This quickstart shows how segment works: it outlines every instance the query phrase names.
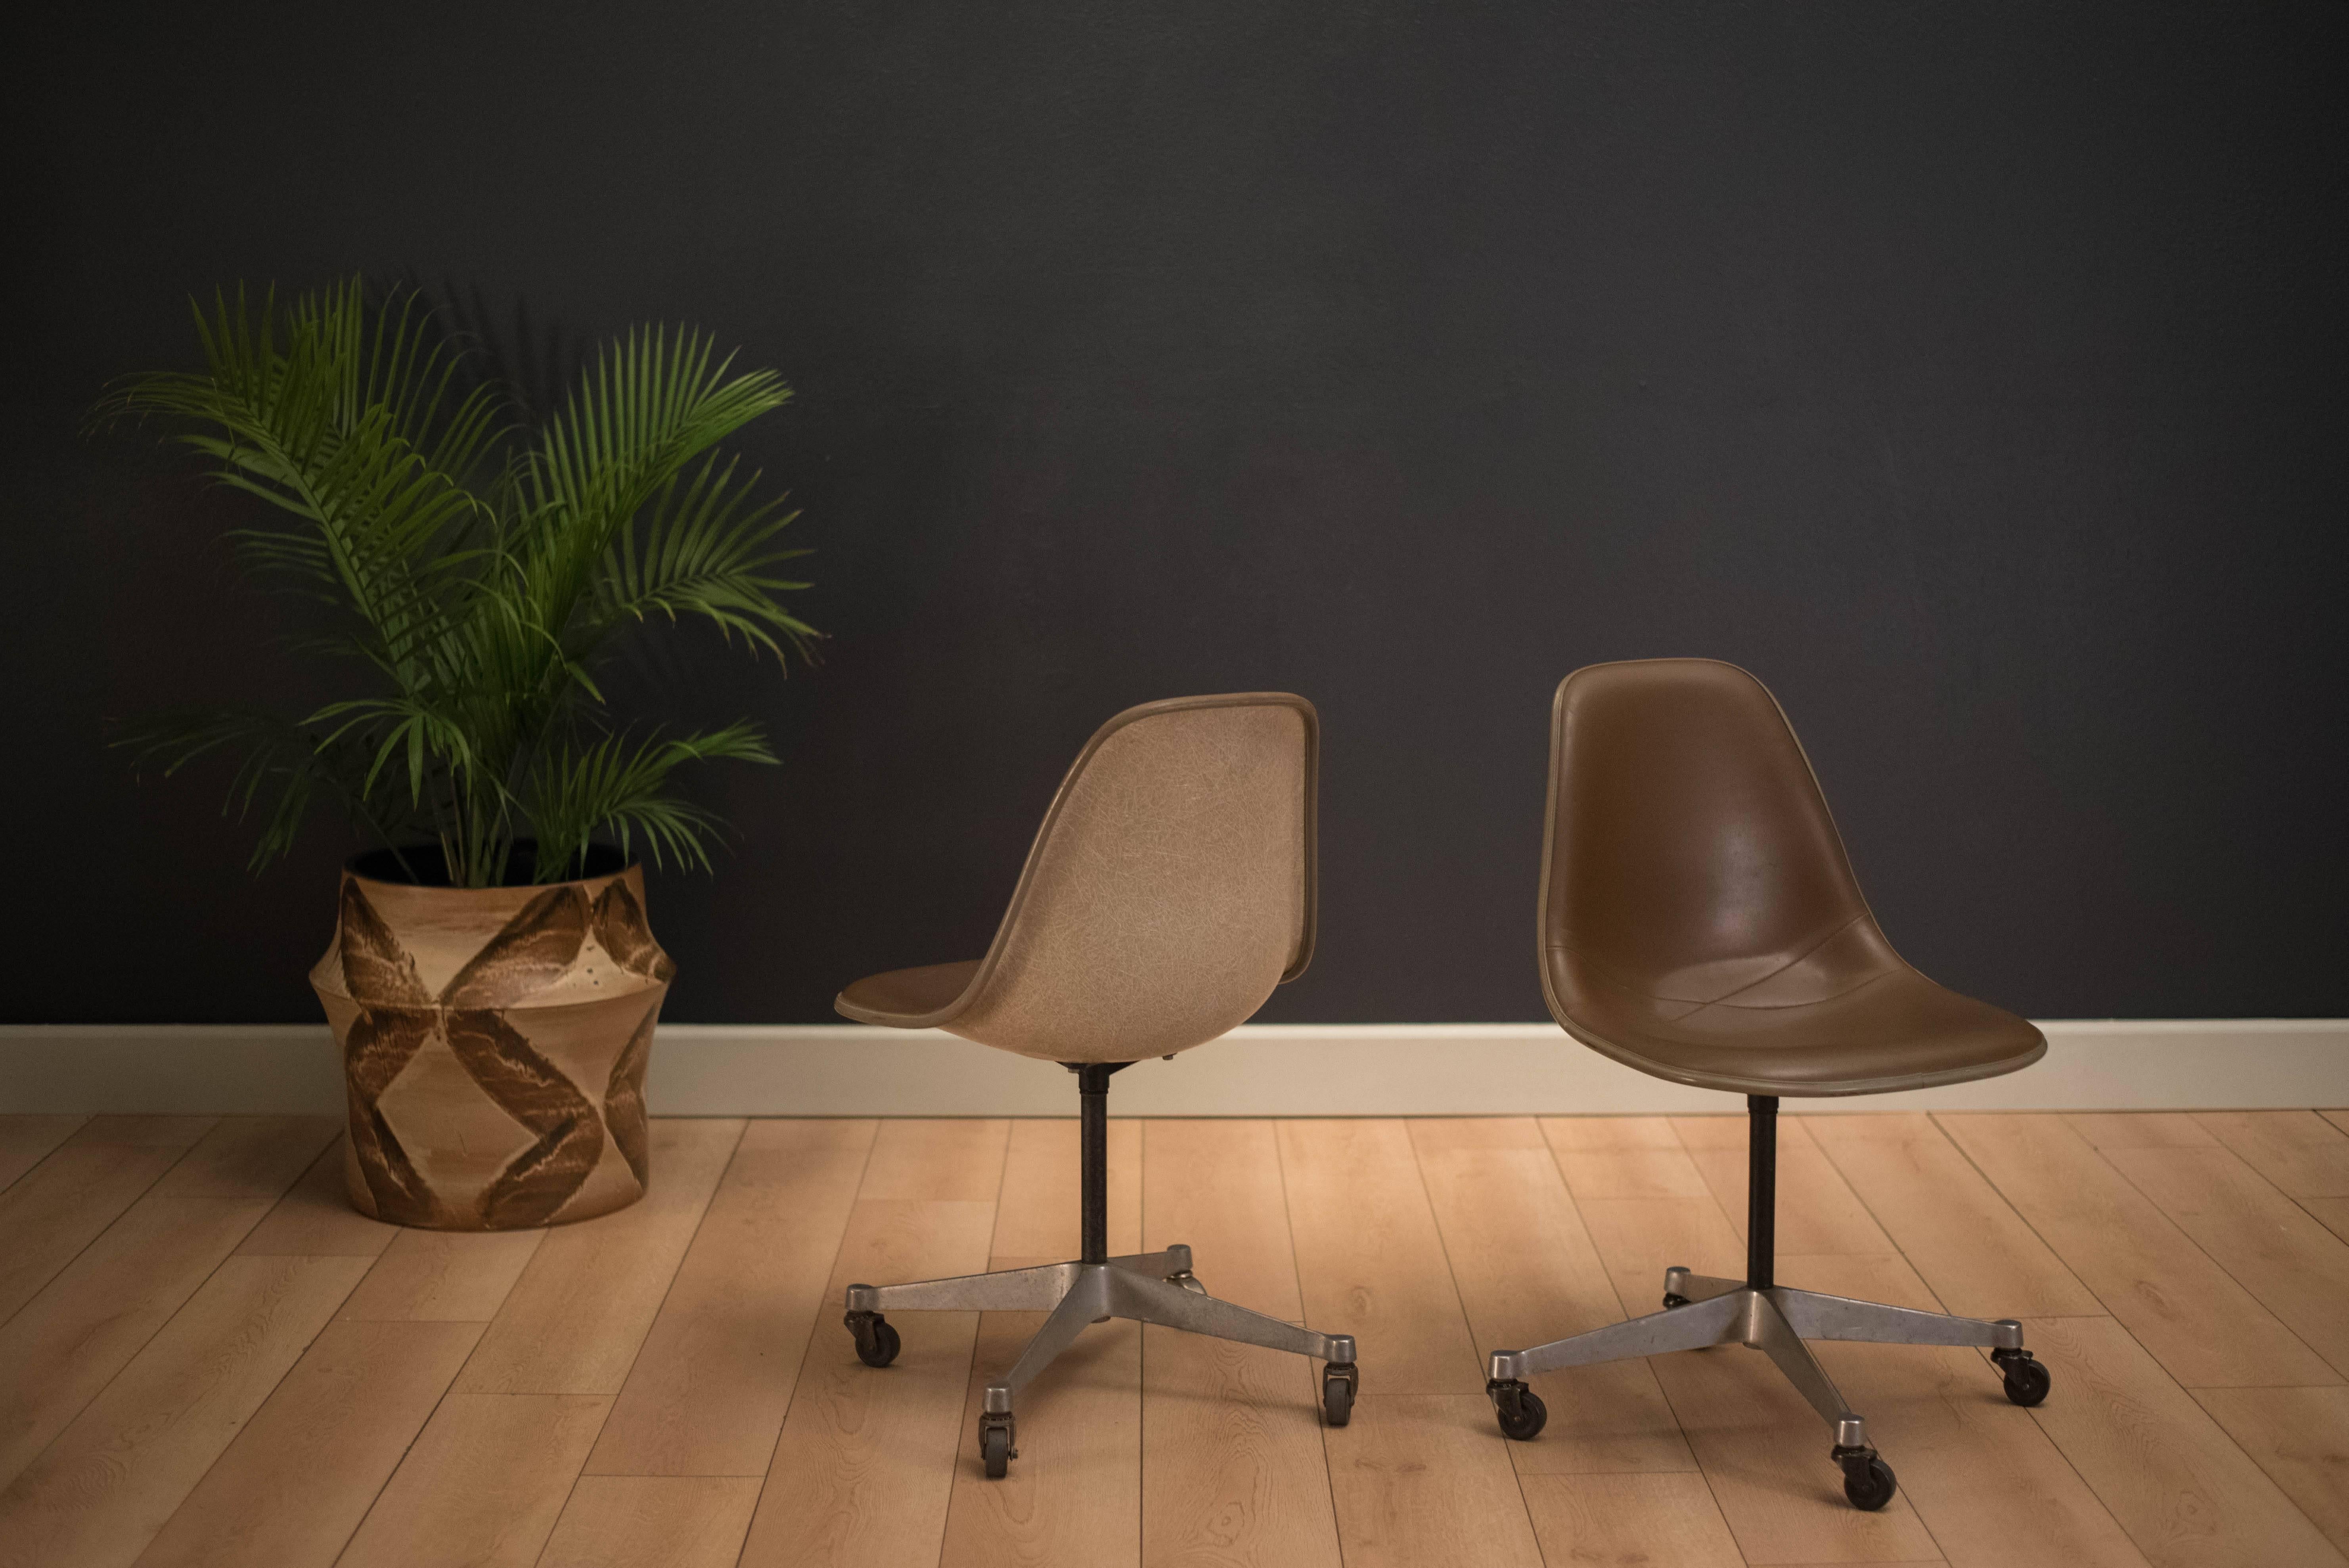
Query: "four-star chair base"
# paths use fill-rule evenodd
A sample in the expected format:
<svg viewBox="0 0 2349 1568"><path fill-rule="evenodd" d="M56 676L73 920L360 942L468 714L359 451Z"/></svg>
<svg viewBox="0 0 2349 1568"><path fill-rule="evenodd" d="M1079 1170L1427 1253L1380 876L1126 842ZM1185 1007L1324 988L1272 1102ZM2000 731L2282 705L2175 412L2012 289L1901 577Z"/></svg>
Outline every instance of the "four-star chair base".
<svg viewBox="0 0 2349 1568"><path fill-rule="evenodd" d="M846 1322L866 1365L885 1367L898 1353L899 1337L882 1314L889 1310L1047 1311L1050 1315L1016 1363L987 1386L978 1436L986 1475L1000 1480L1016 1452L1013 1400L1020 1390L1073 1343L1087 1326L1118 1316L1322 1359L1323 1417L1332 1427L1348 1424L1359 1379L1352 1336L1317 1332L1209 1296L1192 1272L1189 1246L1115 1257L1106 1255L1106 1079L1126 1063L1069 1064L1081 1078L1082 1256L1077 1261L889 1286L852 1284L845 1292Z"/></svg>
<svg viewBox="0 0 2349 1568"><path fill-rule="evenodd" d="M1735 1343L1764 1351L1836 1433L1830 1458L1843 1469L1847 1498L1859 1509L1880 1509L1893 1497L1897 1480L1868 1441L1864 1419L1851 1410L1806 1341L1826 1340L1988 1348L2003 1375L2006 1396L2017 1405L2036 1406L2050 1390L2049 1374L2023 1346L2023 1326L2016 1321L1965 1318L1778 1286L1773 1273L1776 1098L1750 1096L1748 1277L1741 1281L1696 1275L1679 1266L1666 1271L1662 1311L1533 1348L1491 1354L1488 1387L1503 1432L1511 1438L1528 1441L1541 1431L1547 1411L1525 1380L1533 1375L1576 1367Z"/></svg>

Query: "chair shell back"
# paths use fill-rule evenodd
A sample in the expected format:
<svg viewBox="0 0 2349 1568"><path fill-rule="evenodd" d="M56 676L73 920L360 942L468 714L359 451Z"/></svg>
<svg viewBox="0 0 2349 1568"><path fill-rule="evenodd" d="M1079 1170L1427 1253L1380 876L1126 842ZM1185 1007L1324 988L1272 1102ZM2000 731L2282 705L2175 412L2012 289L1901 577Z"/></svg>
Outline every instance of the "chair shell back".
<svg viewBox="0 0 2349 1568"><path fill-rule="evenodd" d="M1068 773L1038 834L1006 915L975 980L969 1002L941 1026L987 1045L1062 1062L1136 1060L1187 1049L1220 1036L1257 1011L1276 985L1300 974L1310 957L1316 922L1315 812L1319 718L1310 703L1289 694L1237 694L1154 702L1121 713L1094 735Z"/></svg>
<svg viewBox="0 0 2349 1568"><path fill-rule="evenodd" d="M1576 1009L1558 991L1581 975L1648 996L1709 1004L1788 970L1833 938L1837 951L1857 943L1869 963L1898 962L1877 930L1808 760L1776 701L1754 676L1732 665L1700 659L1661 659L1591 665L1568 676L1557 692L1539 925L1544 981L1562 1022Z"/></svg>

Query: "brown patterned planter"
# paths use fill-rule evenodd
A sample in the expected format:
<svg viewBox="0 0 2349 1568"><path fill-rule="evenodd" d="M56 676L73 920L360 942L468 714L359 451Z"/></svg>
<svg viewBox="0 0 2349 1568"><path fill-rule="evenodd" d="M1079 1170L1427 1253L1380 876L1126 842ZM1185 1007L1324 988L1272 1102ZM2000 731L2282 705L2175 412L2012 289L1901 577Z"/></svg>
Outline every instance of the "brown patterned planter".
<svg viewBox="0 0 2349 1568"><path fill-rule="evenodd" d="M344 1057L351 1124L345 1167L351 1201L363 1213L404 1225L445 1230L505 1230L581 1220L624 1207L642 1196L649 1178L643 1081L657 1015L674 969L647 928L639 867L547 886L458 890L376 879L377 856L361 856L343 876L336 940L310 975Z"/></svg>

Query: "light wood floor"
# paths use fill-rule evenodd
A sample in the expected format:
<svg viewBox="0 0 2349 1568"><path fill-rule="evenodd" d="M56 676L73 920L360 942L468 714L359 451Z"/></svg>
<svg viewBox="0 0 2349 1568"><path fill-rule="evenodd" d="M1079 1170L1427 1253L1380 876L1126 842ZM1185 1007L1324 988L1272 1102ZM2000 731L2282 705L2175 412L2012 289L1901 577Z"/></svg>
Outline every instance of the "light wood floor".
<svg viewBox="0 0 2349 1568"><path fill-rule="evenodd" d="M2012 1408L1978 1352L1830 1344L1821 1351L1903 1484L1882 1514L1846 1506L1823 1427L1759 1356L1721 1348L1542 1378L1551 1426L1535 1444L1502 1440L1483 1392L1480 1348L1525 1346L1651 1309L1666 1264L1741 1273L1744 1118L1113 1122L1112 1250L1188 1242L1217 1295L1361 1340L1362 1395L1350 1428L1321 1429L1313 1363L1122 1323L1100 1326L1023 1397L1011 1480L985 1481L975 1457L976 1392L1038 1321L1033 1315L902 1314L898 1365L862 1367L838 1319L843 1284L929 1277L1071 1255L1076 1248L1073 1121L675 1120L657 1123L652 1196L625 1213L553 1232L483 1237L398 1231L356 1217L341 1201L336 1126L301 1118L0 1118L0 1565L303 1565L1148 1564L2340 1564L2349 1516L2349 1112L2178 1115L1835 1115L1785 1119L1778 1233L1785 1283L1974 1315L2020 1316L2055 1387L2037 1411Z"/></svg>

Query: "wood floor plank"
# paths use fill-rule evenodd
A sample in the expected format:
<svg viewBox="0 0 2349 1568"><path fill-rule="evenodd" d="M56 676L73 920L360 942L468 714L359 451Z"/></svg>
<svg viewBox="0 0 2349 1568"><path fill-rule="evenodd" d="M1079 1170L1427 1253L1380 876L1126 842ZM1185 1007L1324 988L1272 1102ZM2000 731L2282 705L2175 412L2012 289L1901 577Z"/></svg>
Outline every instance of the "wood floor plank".
<svg viewBox="0 0 2349 1568"><path fill-rule="evenodd" d="M2326 1120L2345 1132L2349 1132L2349 1109L2327 1109L2317 1112Z"/></svg>
<svg viewBox="0 0 2349 1568"><path fill-rule="evenodd" d="M1833 1439L1818 1417L1763 1355L1733 1346L1654 1357L1652 1362L1720 1507L1748 1561L1756 1564L1806 1563L1869 1563L1939 1557L1938 1545L1905 1495L1898 1495L1881 1512L1863 1512L1850 1507L1843 1493L1841 1472L1828 1457Z"/></svg>
<svg viewBox="0 0 2349 1568"><path fill-rule="evenodd" d="M1075 1119L1022 1119L1012 1123L1004 1163L992 1254L1037 1261L1059 1261L1076 1258L1081 1251L1080 1126ZM1109 1244L1112 1254L1140 1249L1142 1123L1129 1118L1110 1120L1107 1149Z"/></svg>
<svg viewBox="0 0 2349 1568"><path fill-rule="evenodd" d="M0 1403L0 1485L15 1478L132 1358L250 1233L335 1130L331 1119L243 1117L222 1119L55 1275L0 1332L0 1385L10 1396Z"/></svg>
<svg viewBox="0 0 2349 1568"><path fill-rule="evenodd" d="M532 1568L546 1545L612 1399L604 1396L538 1394L457 1394L446 1396L373 1505L338 1562L337 1568L422 1568L426 1565L463 1564L467 1568Z"/></svg>
<svg viewBox="0 0 2349 1568"><path fill-rule="evenodd" d="M2145 1559L2112 1515L2026 1412L2005 1398L1996 1368L1978 1350L1834 1342L1815 1346L1824 1367L1868 1426L1870 1439L1895 1470L1904 1494L1947 1560L1960 1568L2144 1568ZM1783 1256L1778 1277L1789 1285L1930 1311L1940 1308L1920 1276L1899 1256ZM2045 1357L2060 1397L2069 1374L2062 1360Z"/></svg>
<svg viewBox="0 0 2349 1568"><path fill-rule="evenodd" d="M79 1129L89 1118L78 1115L10 1115L0 1118L0 1189L4 1191Z"/></svg>
<svg viewBox="0 0 2349 1568"><path fill-rule="evenodd" d="M1074 1346L1019 1394L1015 1443L1020 1456L1001 1481L984 1478L976 1440L985 1384L1016 1361L1045 1317L1042 1313L982 1314L962 1419L961 1441L940 1562L947 1565L1065 1562L1108 1564L1138 1562L1141 1532L1141 1326L1119 1319L1090 1327ZM1075 1122L1055 1119L1013 1122L988 1268L1008 1269L1067 1260L1080 1251L1080 1174ZM1108 1248L1112 1255L1141 1250L1141 1128L1135 1121L1112 1121L1106 1165L1110 1195ZM1022 1244L1039 1247L1032 1254L1009 1250Z"/></svg>
<svg viewBox="0 0 2349 1568"><path fill-rule="evenodd" d="M2126 1112L2118 1113L2074 1113L2061 1119L2093 1146L2101 1149L2194 1148L2213 1146L2216 1140L2191 1113L2181 1112Z"/></svg>
<svg viewBox="0 0 2349 1568"><path fill-rule="evenodd" d="M1940 1124L2128 1331L2188 1387L2314 1386L2338 1381L2329 1367L2220 1266L2058 1115L1969 1113L1937 1117Z"/></svg>
<svg viewBox="0 0 2349 1568"><path fill-rule="evenodd" d="M1009 1123L999 1119L947 1119L885 1120L877 1134L869 1170L857 1195L860 1202L898 1200L995 1202L1001 1186Z"/></svg>
<svg viewBox="0 0 2349 1568"><path fill-rule="evenodd" d="M2025 1335L2039 1355L2059 1369L2055 1392L2032 1414L2156 1568L2265 1568L2275 1563L2336 1564L2344 1559L2275 1484L2123 1326L2111 1318L2027 1319Z"/></svg>
<svg viewBox="0 0 2349 1568"><path fill-rule="evenodd" d="M502 1232L446 1232L403 1229L380 1254L340 1315L348 1320L485 1322L492 1320L551 1232L541 1229Z"/></svg>
<svg viewBox="0 0 2349 1568"><path fill-rule="evenodd" d="M1007 1564L1082 1563L1105 1568L1139 1563L1141 1538L1141 1325L1119 1319L1093 1326L1019 1397L1015 1441L1018 1454L1004 1480L985 1479L978 1449L977 1429L985 1385L997 1372L1014 1362L1044 1318L1041 1313L982 1314L953 1472L953 1491L939 1561L943 1568ZM1012 1267L1055 1260L996 1255L990 1267Z"/></svg>
<svg viewBox="0 0 2349 1568"><path fill-rule="evenodd" d="M2283 1491L2339 1551L2349 1555L2349 1387L2209 1387L2190 1390L2218 1424Z"/></svg>
<svg viewBox="0 0 2349 1568"><path fill-rule="evenodd" d="M762 1477L767 1471L818 1314L836 1299L825 1293L877 1127L873 1120L758 1120L749 1125L588 1460L588 1474Z"/></svg>
<svg viewBox="0 0 2349 1568"><path fill-rule="evenodd" d="M1276 1124L1268 1119L1154 1119L1143 1125L1143 1244L1152 1250L1180 1243L1192 1246L1195 1272L1215 1295L1288 1321L1303 1322L1304 1307L1288 1221Z"/></svg>
<svg viewBox="0 0 2349 1568"><path fill-rule="evenodd" d="M1674 1265L1717 1277L1744 1278L1745 1247L1665 1118L1585 1119L1545 1118L1541 1122L1542 1133L1557 1154L1560 1172L1629 1316L1661 1309L1664 1273ZM1664 1186L1696 1193L1686 1197L1611 1197L1662 1170ZM1641 1176L1629 1179L1609 1167L1617 1160L1634 1162Z"/></svg>
<svg viewBox="0 0 2349 1568"><path fill-rule="evenodd" d="M1578 1151L1596 1150L1620 1150L1645 1149L1673 1150L1686 1148L1668 1116L1557 1116L1539 1119L1545 1140L1556 1150ZM1733 1116L1723 1120L1743 1121Z"/></svg>
<svg viewBox="0 0 2349 1568"><path fill-rule="evenodd" d="M0 1195L0 1322L15 1315L81 1251L216 1125L215 1118L100 1116L92 1118Z"/></svg>
<svg viewBox="0 0 2349 1568"><path fill-rule="evenodd" d="M1308 1324L1324 1333L1350 1333L1358 1338L1362 1390L1392 1395L1483 1393L1485 1365L1464 1315L1405 1124L1398 1119L1325 1119L1281 1121L1278 1131L1293 1237Z"/></svg>
<svg viewBox="0 0 2349 1568"><path fill-rule="evenodd" d="M2215 1146L2199 1149L2134 1149L2104 1150L2107 1159L2233 1278L2340 1373L2349 1374L2349 1246L2230 1150Z"/></svg>
<svg viewBox="0 0 2349 1568"><path fill-rule="evenodd" d="M366 1266L364 1259L231 1258L34 1462L0 1494L0 1563L9 1568L111 1568L135 1560L331 1316Z"/></svg>
<svg viewBox="0 0 2349 1568"><path fill-rule="evenodd" d="M756 1477L588 1475L579 1479L537 1568L734 1568L758 1499L760 1483Z"/></svg>
<svg viewBox="0 0 2349 1568"><path fill-rule="evenodd" d="M336 1323L320 1333L138 1559L139 1568L229 1568L264 1563L273 1568L331 1568L481 1336L479 1323Z"/></svg>
<svg viewBox="0 0 2349 1568"><path fill-rule="evenodd" d="M2302 1206L2336 1235L2349 1241L2349 1199L2306 1198L2300 1201Z"/></svg>
<svg viewBox="0 0 2349 1568"><path fill-rule="evenodd" d="M87 1148L97 1147L150 1148L176 1150L174 1161L218 1127L222 1118L208 1115L188 1116L137 1114L94 1114L61 1147Z"/></svg>
<svg viewBox="0 0 2349 1568"><path fill-rule="evenodd" d="M1521 1476L1524 1497L1544 1559L1552 1563L1638 1564L1641 1568L1743 1568L1745 1562L1702 1475L1692 1471L1679 1473L1551 1474Z"/></svg>
<svg viewBox="0 0 2349 1568"><path fill-rule="evenodd" d="M1285 1353L1147 1326L1143 1344L1142 1560L1147 1563L1335 1567L1340 1562L1319 1416L1318 1363ZM1203 1284L1223 1299L1295 1323L1303 1311L1287 1219L1276 1130L1270 1121L1154 1120L1143 1129L1143 1248L1189 1243Z"/></svg>
<svg viewBox="0 0 2349 1568"><path fill-rule="evenodd" d="M829 1307L849 1283L899 1283L978 1272L987 1266L1009 1124L995 1122L883 1122L877 1135L826 1294L827 1309L812 1334L741 1559L742 1568L845 1568L936 1562L945 1529L979 1315L974 1313L903 1313L891 1320L902 1337L901 1354L886 1370L864 1367ZM930 1198L936 1193L980 1193L978 1198ZM873 1191L912 1195L873 1199Z"/></svg>
<svg viewBox="0 0 2349 1568"><path fill-rule="evenodd" d="M318 1116L226 1116L202 1138L157 1181L150 1191L160 1198L266 1198L274 1203L288 1191L338 1133L339 1119Z"/></svg>
<svg viewBox="0 0 2349 1568"><path fill-rule="evenodd" d="M631 1207L586 1223L559 1227L547 1232L457 1381L460 1393L617 1394L745 1124L740 1119L656 1119L651 1125L652 1184L646 1197Z"/></svg>
<svg viewBox="0 0 2349 1568"><path fill-rule="evenodd" d="M1409 1129L1454 1279L1476 1343L1482 1350L1520 1349L1619 1322L1627 1315L1534 1119L1413 1119ZM1643 1358L1543 1375L1533 1381L1552 1416L1539 1441L1507 1445L1520 1474L1694 1470L1695 1463L1651 1370Z"/></svg>
<svg viewBox="0 0 2349 1568"><path fill-rule="evenodd" d="M244 1255L379 1255L401 1232L401 1228L361 1214L350 1204L343 1165L347 1157L344 1141L339 1138L322 1153L237 1249Z"/></svg>
<svg viewBox="0 0 2349 1568"><path fill-rule="evenodd" d="M1599 1199L1647 1198L1702 1198L1711 1195L1703 1176L1691 1160L1671 1118L1544 1118L1539 1124L1568 1184L1578 1195ZM1692 1122L1713 1121L1724 1132L1739 1119L1696 1119Z"/></svg>
<svg viewBox="0 0 2349 1568"><path fill-rule="evenodd" d="M1142 1561L1147 1563L1262 1564L1267 1568L1323 1564L1334 1568L1341 1561L1330 1501L1319 1402L1318 1364L1281 1352L1148 1326L1143 1331Z"/></svg>
<svg viewBox="0 0 2349 1568"><path fill-rule="evenodd" d="M742 1557L743 1568L826 1564L826 1568L874 1568L937 1560L957 1462L978 1316L976 1313L901 1313L891 1319L903 1342L896 1362L884 1370L863 1366L838 1318L828 1311L812 1334ZM849 1283L889 1283L975 1273L986 1267L994 1219L992 1202L882 1199L856 1203L827 1295L827 1308Z"/></svg>
<svg viewBox="0 0 2349 1568"><path fill-rule="evenodd" d="M2248 1162L2275 1186L2294 1199L2349 1197L2349 1134L2311 1110L2201 1112L2195 1119L2219 1140Z"/></svg>
<svg viewBox="0 0 2349 1568"><path fill-rule="evenodd" d="M1378 1395L1364 1391L1349 1425L1325 1433L1332 1493L1347 1568L1538 1568L1543 1561L1517 1477L1494 1430L1490 1402L1484 1395Z"/></svg>
<svg viewBox="0 0 2349 1568"><path fill-rule="evenodd" d="M2195 1391L2197 1398L2228 1433L2331 1541L2334 1547L2349 1554L2349 1387L2292 1389L2210 1389Z"/></svg>
<svg viewBox="0 0 2349 1568"><path fill-rule="evenodd" d="M1797 1119L1782 1118L1779 1128L1775 1233L1776 1250L1788 1253L1821 1254L1839 1251L1876 1256L1895 1250L1893 1243ZM1672 1118L1706 1185L1742 1242L1745 1233L1749 1171L1746 1130L1731 1118Z"/></svg>
<svg viewBox="0 0 2349 1568"><path fill-rule="evenodd" d="M1835 1143L1870 1140L1909 1141L1933 1133L1930 1116L1920 1111L1891 1112L1806 1109L1797 1119L1824 1148L1830 1141L1822 1130L1832 1130ZM1823 1106L1850 1101L1818 1102Z"/></svg>
<svg viewBox="0 0 2349 1568"><path fill-rule="evenodd" d="M1948 1310L1964 1315L1992 1317L2103 1314L2105 1306L1928 1117L1915 1114L1897 1117L1839 1115L1802 1119L1811 1136Z"/></svg>
<svg viewBox="0 0 2349 1568"><path fill-rule="evenodd" d="M1666 1270L1683 1266L1697 1274L1723 1278L1744 1278L1746 1261L1744 1248L1713 1199L1590 1199L1576 1194L1576 1204L1629 1317L1661 1309Z"/></svg>
<svg viewBox="0 0 2349 1568"><path fill-rule="evenodd" d="M75 1418L194 1295L269 1206L265 1200L158 1198L151 1192L134 1203L6 1324L0 1326L0 1486L14 1479Z"/></svg>

